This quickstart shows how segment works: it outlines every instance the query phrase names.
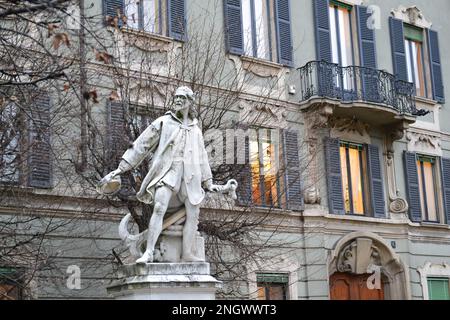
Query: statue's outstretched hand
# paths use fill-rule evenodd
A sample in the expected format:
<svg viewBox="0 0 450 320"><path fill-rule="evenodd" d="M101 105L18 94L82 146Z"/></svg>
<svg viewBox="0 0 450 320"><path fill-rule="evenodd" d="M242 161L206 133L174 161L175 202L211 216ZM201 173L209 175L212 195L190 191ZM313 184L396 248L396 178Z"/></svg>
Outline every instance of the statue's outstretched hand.
<svg viewBox="0 0 450 320"><path fill-rule="evenodd" d="M101 179L97 186L97 192L104 195L109 195L113 194L119 190L121 185L120 173L124 173L120 169L116 169Z"/></svg>
<svg viewBox="0 0 450 320"><path fill-rule="evenodd" d="M212 183L212 180L206 180L204 184L206 189L210 192L214 192L215 193L220 191L220 186L216 185Z"/></svg>

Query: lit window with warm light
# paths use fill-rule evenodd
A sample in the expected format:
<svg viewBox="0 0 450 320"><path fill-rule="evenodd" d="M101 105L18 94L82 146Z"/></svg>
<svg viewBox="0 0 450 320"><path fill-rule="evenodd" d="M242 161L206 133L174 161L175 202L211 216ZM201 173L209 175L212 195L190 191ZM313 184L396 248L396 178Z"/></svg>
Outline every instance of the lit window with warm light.
<svg viewBox="0 0 450 320"><path fill-rule="evenodd" d="M250 158L252 182L252 199L254 204L256 205L268 207L279 207L280 205L279 201L280 187L277 170L278 166L279 152L275 137L272 136L273 132L269 129L257 129L258 134L250 138Z"/></svg>
<svg viewBox="0 0 450 320"><path fill-rule="evenodd" d="M365 177L364 158L365 158L363 146L358 144L349 143L345 142L341 142L340 150L342 183L345 207L345 211L347 214L360 215L365 215L365 203L364 199L365 195Z"/></svg>

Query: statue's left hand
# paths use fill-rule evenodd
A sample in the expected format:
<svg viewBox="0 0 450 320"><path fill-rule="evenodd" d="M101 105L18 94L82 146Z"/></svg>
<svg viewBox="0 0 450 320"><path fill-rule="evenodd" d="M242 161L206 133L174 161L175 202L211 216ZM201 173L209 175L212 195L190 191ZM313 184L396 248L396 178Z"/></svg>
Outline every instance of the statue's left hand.
<svg viewBox="0 0 450 320"><path fill-rule="evenodd" d="M216 185L215 186L212 182L212 180L208 180L204 183L206 188L209 192L213 192L215 193L220 191L220 186Z"/></svg>

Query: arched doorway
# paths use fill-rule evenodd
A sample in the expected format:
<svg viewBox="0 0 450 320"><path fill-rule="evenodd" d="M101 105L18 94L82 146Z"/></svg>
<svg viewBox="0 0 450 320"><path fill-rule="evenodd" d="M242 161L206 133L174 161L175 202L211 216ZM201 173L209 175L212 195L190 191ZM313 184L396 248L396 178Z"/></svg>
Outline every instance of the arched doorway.
<svg viewBox="0 0 450 320"><path fill-rule="evenodd" d="M370 274L357 275L348 273L334 273L330 278L330 300L385 300L384 289L383 283L379 288L369 288L367 282L372 275Z"/></svg>
<svg viewBox="0 0 450 320"><path fill-rule="evenodd" d="M335 300L403 300L409 299L409 287L407 269L401 261L397 254L385 242L382 238L375 234L366 232L356 232L347 235L337 242L329 260L329 281L330 299Z"/></svg>

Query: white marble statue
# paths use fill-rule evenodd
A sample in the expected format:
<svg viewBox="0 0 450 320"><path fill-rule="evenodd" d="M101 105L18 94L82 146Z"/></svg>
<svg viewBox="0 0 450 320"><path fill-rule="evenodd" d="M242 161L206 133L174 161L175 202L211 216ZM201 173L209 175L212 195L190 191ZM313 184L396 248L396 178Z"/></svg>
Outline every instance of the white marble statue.
<svg viewBox="0 0 450 320"><path fill-rule="evenodd" d="M153 155L148 173L145 178L137 195L137 199L153 207L153 213L150 219L147 235L147 242L146 249L142 256L135 261L141 263L153 262L155 246L163 228L163 220L168 208L182 208L185 212L185 221L182 234L182 252L181 261L188 262L202 261L203 259L194 254L193 245L196 236L199 219L200 205L206 195L203 188L211 192L226 192L230 190L233 194L238 184L232 179L231 187L214 185L202 134L198 124L193 106L195 96L189 87L179 87L175 93L173 109L152 122L125 153L117 169L103 178L99 185L99 192L106 194L108 189L117 190L120 185L120 175L137 167L149 155Z"/></svg>

